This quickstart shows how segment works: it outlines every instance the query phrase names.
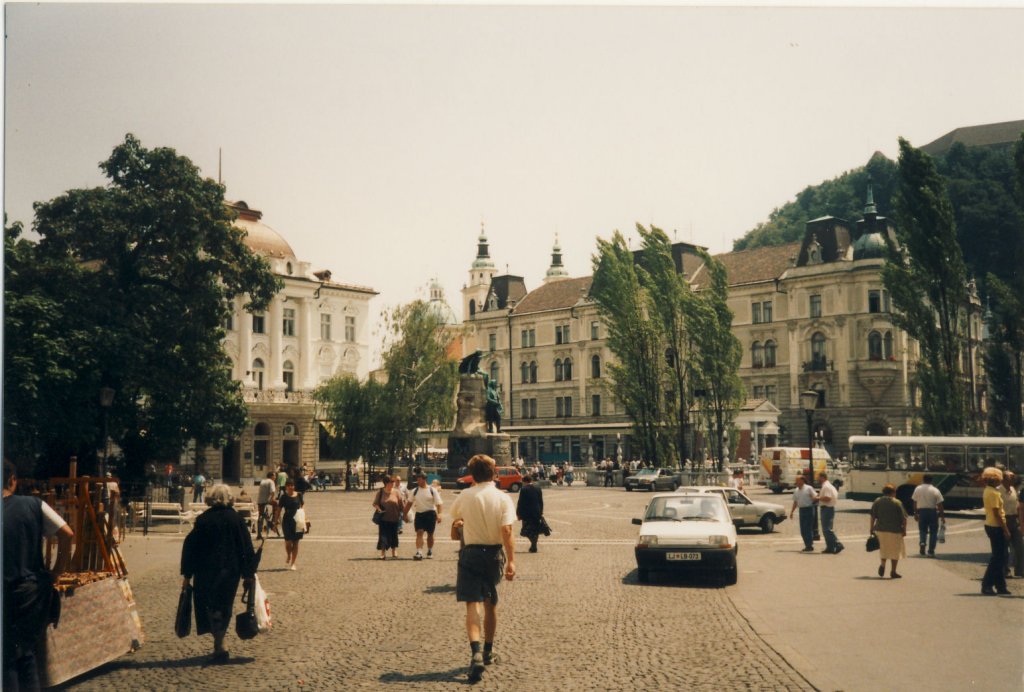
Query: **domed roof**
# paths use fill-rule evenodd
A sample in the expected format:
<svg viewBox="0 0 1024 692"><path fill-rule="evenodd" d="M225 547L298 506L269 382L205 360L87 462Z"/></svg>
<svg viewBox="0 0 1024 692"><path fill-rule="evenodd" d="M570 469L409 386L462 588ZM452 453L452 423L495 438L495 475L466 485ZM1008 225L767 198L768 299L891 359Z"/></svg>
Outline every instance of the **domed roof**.
<svg viewBox="0 0 1024 692"><path fill-rule="evenodd" d="M258 210L250 209L244 201L227 203L240 214L233 225L247 232L245 240L246 245L255 252L265 256L277 258L296 259L296 255L287 241L275 230L261 221L262 213Z"/></svg>
<svg viewBox="0 0 1024 692"><path fill-rule="evenodd" d="M853 259L856 260L872 258L884 258L886 255L886 243L884 238L881 233L877 232L862 234L853 244Z"/></svg>
<svg viewBox="0 0 1024 692"><path fill-rule="evenodd" d="M445 302L443 288L438 280L434 279L430 285L430 297L429 308L433 314L443 321L444 325L458 325L459 321L453 309Z"/></svg>

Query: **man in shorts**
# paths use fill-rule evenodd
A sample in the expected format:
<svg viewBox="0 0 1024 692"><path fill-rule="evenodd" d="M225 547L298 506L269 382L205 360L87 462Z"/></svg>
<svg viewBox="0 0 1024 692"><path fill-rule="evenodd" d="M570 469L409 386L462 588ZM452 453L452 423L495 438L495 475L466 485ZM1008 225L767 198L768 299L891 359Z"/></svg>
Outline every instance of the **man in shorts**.
<svg viewBox="0 0 1024 692"><path fill-rule="evenodd" d="M434 543L434 532L436 527L441 521L442 500L439 492L431 486L427 486L426 477L422 472L416 475L416 486L404 507L404 513L408 515L409 509L414 509L414 526L416 533L416 553L413 560L422 560L424 556L422 552L425 532L427 547L426 558L432 558L432 550Z"/></svg>
<svg viewBox="0 0 1024 692"><path fill-rule="evenodd" d="M498 662L493 647L497 623L496 607L498 600L497 586L503 576L511 582L515 575L513 525L516 518L515 508L510 498L492 482L495 476L495 461L487 455L476 455L469 460L469 470L476 484L461 492L452 505L453 525L462 527L465 546L460 550L456 588L457 601L466 603L466 628L472 654L468 681L475 683L481 679L486 665ZM483 611L483 630L484 642L481 648L481 604Z"/></svg>
<svg viewBox="0 0 1024 692"><path fill-rule="evenodd" d="M268 536L272 527L279 536L280 532L272 515L276 504L277 488L274 471L268 471L265 478L261 482L258 488L257 501L259 514L257 522L257 540L263 537L264 528L266 528Z"/></svg>

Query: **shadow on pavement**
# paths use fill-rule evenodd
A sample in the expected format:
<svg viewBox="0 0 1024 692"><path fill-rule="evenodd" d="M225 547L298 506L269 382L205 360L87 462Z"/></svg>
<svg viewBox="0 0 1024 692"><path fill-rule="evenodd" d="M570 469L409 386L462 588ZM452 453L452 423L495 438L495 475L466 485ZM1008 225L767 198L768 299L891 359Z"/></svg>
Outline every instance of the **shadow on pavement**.
<svg viewBox="0 0 1024 692"><path fill-rule="evenodd" d="M672 587L719 588L723 586L721 574L713 573L692 573L688 574L669 571L651 571L648 583L640 582L635 569L623 576L622 583L627 584L634 584L646 587Z"/></svg>
<svg viewBox="0 0 1024 692"><path fill-rule="evenodd" d="M94 669L62 684L47 689L56 690L71 690L82 684L116 670L123 669L139 670L148 669L176 669L192 667L222 666L243 665L253 663L256 659L252 657L232 657L226 661L215 664L211 662L211 657L209 653L176 660L144 661L122 660L114 661Z"/></svg>
<svg viewBox="0 0 1024 692"><path fill-rule="evenodd" d="M391 672L382 674L379 678L380 682L387 683L411 683L434 682L452 682L465 684L469 684L467 666L461 666L448 671L444 671L414 674L409 675L398 672Z"/></svg>
<svg viewBox="0 0 1024 692"><path fill-rule="evenodd" d="M442 585L437 585L429 586L424 589L424 594L441 594L454 593L457 587L453 584L444 584Z"/></svg>

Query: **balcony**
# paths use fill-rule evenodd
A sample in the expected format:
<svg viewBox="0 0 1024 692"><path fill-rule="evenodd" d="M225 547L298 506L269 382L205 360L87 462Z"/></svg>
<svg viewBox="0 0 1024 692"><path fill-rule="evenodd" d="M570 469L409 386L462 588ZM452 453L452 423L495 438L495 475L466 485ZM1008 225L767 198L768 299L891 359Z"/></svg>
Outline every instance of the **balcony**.
<svg viewBox="0 0 1024 692"><path fill-rule="evenodd" d="M289 391L282 389L267 389L261 390L249 387L244 387L242 391L244 403L281 403L310 404L315 403L310 392L297 390Z"/></svg>
<svg viewBox="0 0 1024 692"><path fill-rule="evenodd" d="M814 355L811 360L802 363L802 368L803 372L819 372L832 371L834 368L834 361L832 361L823 356Z"/></svg>

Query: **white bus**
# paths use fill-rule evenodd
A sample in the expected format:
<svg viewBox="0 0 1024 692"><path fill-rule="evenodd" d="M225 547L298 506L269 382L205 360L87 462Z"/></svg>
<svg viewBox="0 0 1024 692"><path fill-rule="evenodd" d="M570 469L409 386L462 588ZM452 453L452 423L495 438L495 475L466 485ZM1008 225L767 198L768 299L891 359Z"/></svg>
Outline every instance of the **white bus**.
<svg viewBox="0 0 1024 692"><path fill-rule="evenodd" d="M851 467L846 484L847 498L870 501L880 496L883 487L891 482L896 488L896 495L907 507L911 507L911 495L926 473L933 475L933 483L944 495L946 509L969 509L981 507L984 486L979 477L985 467L993 466L1024 474L1024 438L913 436L850 436L849 441L851 452Z"/></svg>

